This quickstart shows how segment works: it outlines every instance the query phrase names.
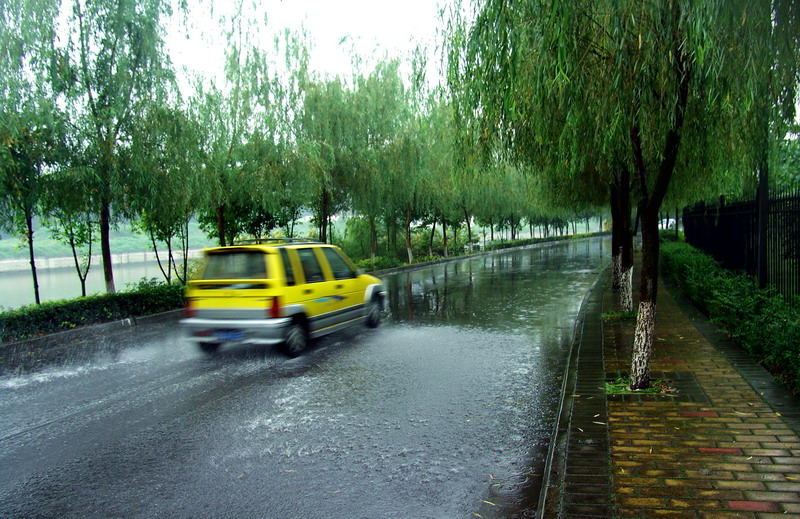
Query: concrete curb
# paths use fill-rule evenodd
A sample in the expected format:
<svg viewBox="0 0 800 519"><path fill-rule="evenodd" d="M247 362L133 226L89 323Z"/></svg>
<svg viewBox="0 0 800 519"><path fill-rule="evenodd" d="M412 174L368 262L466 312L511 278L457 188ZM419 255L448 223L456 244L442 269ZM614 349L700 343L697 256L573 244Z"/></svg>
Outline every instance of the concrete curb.
<svg viewBox="0 0 800 519"><path fill-rule="evenodd" d="M13 348L18 351L22 349L46 349L52 346L85 340L112 331L131 327L143 324L153 324L171 321L177 319L184 310L180 309L160 313L89 325L22 340L0 343L0 353Z"/></svg>
<svg viewBox="0 0 800 519"><path fill-rule="evenodd" d="M599 320L602 309L602 297L610 275L610 266L600 273L583 300L574 327L573 338L567 363L564 370L561 397L543 473L542 486L535 518L558 517L565 508L578 515L585 512L584 503L572 503L566 490L571 486L593 486L597 495L605 496L606 504L611 501L610 469L608 461L608 434L600 434L600 420L606 421L604 392L596 377L602 378L604 371L602 367L581 357L581 351L586 348L603 347ZM582 466L574 467L568 464L568 457L573 450L580 450L585 459L590 460L591 467L587 470ZM584 428L576 427L573 421L575 413L593 416L590 427L583 423ZM604 512L611 509L603 507Z"/></svg>

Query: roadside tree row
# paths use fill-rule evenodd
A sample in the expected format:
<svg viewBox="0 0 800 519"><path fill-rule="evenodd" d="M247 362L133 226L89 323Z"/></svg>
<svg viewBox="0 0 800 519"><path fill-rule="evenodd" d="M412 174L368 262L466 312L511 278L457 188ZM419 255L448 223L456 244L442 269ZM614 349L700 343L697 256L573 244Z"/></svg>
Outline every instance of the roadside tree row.
<svg viewBox="0 0 800 519"><path fill-rule="evenodd" d="M368 71L356 60L350 77L323 77L308 68L308 37L302 32L287 32L265 49L256 44L263 22L256 22L241 0L219 21L226 40L224 71L215 78L193 77L191 93L184 96L166 50L164 27L191 14L186 4L176 13L168 0L13 0L0 5L2 64L0 83L0 224L27 241L37 303L34 222L40 220L53 235L72 246L76 271L84 288L92 253L100 250L107 292L115 292L110 234L121 221L130 221L149 240L167 280L185 281L189 223L195 219L222 246L244 237L260 238L276 232L293 237L300 216L310 213L319 239L332 241L334 216L345 215L365 221L368 237L367 257L378 256L380 242L389 256L402 249L405 261L413 262L415 232L429 235L428 255L434 254L434 238L442 237L439 252L447 256L459 231L462 243L474 243L473 222L489 227L492 240L497 229L508 229L513 240L524 225L557 226L570 219L584 218L576 211L551 203L549 194L512 162L493 164L464 160L456 148L463 130L453 111L450 92L425 80L425 48L409 57L410 76L404 76L405 61L384 58Z"/></svg>

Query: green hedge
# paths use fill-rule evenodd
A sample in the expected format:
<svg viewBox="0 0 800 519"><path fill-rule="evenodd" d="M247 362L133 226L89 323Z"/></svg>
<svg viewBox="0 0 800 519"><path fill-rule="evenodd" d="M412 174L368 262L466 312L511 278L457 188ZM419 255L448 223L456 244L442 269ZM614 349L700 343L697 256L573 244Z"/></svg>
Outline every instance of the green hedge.
<svg viewBox="0 0 800 519"><path fill-rule="evenodd" d="M29 305L13 310L0 313L0 341L14 341L88 325L153 314L181 308L184 300L184 286L179 284L168 285L145 281L138 284L133 290L110 295L100 295L72 300L46 302L39 305Z"/></svg>
<svg viewBox="0 0 800 519"><path fill-rule="evenodd" d="M777 377L785 381L791 391L800 395L800 311L791 309L783 297L772 290L760 290L751 276L724 270L714 259L685 243L674 242L661 244L661 254L664 273L722 329Z"/></svg>
<svg viewBox="0 0 800 519"><path fill-rule="evenodd" d="M357 267L367 272L382 270L396 267L404 264L399 260L393 259L381 256L377 256L373 259L368 258L360 260L356 263Z"/></svg>

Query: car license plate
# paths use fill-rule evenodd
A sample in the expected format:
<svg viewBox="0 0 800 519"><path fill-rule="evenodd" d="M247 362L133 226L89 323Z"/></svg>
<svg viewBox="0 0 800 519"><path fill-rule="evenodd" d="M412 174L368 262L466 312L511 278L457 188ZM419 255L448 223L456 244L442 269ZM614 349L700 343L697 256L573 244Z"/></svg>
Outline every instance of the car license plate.
<svg viewBox="0 0 800 519"><path fill-rule="evenodd" d="M217 330L215 333L215 338L221 341L229 341L227 342L236 341L240 341L244 339L244 333L238 330Z"/></svg>

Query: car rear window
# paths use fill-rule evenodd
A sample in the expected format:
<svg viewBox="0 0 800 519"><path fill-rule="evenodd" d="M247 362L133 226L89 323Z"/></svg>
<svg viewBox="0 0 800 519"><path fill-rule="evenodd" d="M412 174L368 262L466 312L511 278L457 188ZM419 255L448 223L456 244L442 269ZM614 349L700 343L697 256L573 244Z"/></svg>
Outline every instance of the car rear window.
<svg viewBox="0 0 800 519"><path fill-rule="evenodd" d="M240 251L238 252L210 253L208 258L208 262L203 275L203 279L209 280L230 279L263 279L267 278L265 257L264 253L255 251L251 252L247 251Z"/></svg>

